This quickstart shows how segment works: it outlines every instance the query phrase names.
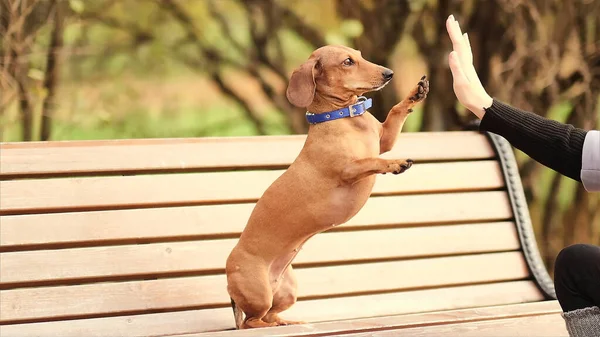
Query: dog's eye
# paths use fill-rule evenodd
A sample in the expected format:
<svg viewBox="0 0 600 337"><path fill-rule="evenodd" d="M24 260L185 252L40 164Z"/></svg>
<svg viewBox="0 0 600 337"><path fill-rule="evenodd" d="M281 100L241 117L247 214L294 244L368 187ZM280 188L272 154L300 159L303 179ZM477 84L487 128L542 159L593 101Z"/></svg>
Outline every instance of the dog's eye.
<svg viewBox="0 0 600 337"><path fill-rule="evenodd" d="M354 62L351 58L348 58L344 60L342 64L345 66L351 66L355 63Z"/></svg>

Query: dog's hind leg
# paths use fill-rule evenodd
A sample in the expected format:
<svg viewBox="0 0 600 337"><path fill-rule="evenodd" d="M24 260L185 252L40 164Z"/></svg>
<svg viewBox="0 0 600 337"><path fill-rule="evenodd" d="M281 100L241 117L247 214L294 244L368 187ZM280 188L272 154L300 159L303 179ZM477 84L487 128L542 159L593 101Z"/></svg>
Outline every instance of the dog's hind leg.
<svg viewBox="0 0 600 337"><path fill-rule="evenodd" d="M265 322L274 323L281 325L303 324L306 322L298 321L291 321L280 318L278 314L286 310L296 303L297 297L297 282L291 265L289 265L284 272L279 286L273 296L273 302L271 308L263 319Z"/></svg>
<svg viewBox="0 0 600 337"><path fill-rule="evenodd" d="M242 310L245 314L245 319L239 327L241 329L266 327L279 325L276 323L265 322L263 319L271 307L273 302L273 298L271 286L268 277L267 267L259 264L246 264L245 266L241 266L227 275L228 285L228 291L232 300L238 308ZM246 266L251 265L251 267Z"/></svg>

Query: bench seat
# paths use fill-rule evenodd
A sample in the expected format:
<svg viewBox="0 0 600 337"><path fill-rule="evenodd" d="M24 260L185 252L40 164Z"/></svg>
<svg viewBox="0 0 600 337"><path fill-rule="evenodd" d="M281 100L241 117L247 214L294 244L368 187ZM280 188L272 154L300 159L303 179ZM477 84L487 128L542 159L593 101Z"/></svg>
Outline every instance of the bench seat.
<svg viewBox="0 0 600 337"><path fill-rule="evenodd" d="M403 175L379 175L370 200L353 220L309 240L294 262L299 285L299 302L281 316L308 321L307 325L235 331L224 272L225 260L244 227L254 204L266 188L290 165L302 147L305 136L274 136L219 138L4 143L0 145L0 325L1 336L186 336L337 335L414 336L425 335L448 336L492 335L500 331L511 336L522 330L529 336L541 336L553 329L552 336L567 336L550 278L540 260L512 151L503 139L494 135L466 132L404 133L386 158L412 158L416 164Z"/></svg>

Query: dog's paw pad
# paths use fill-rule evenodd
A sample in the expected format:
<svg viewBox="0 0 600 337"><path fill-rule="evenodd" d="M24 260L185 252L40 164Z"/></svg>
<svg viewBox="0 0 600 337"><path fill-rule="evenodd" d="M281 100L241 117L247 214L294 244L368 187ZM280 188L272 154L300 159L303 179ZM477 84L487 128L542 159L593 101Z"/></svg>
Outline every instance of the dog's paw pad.
<svg viewBox="0 0 600 337"><path fill-rule="evenodd" d="M419 102L426 98L428 93L429 93L429 82L426 78L426 76L423 76L417 85L416 91L413 96L409 97L412 102Z"/></svg>
<svg viewBox="0 0 600 337"><path fill-rule="evenodd" d="M406 161L400 164L398 169L393 171L392 173L396 175L399 174L403 173L407 170L411 168L414 162L413 160L409 159L406 160Z"/></svg>

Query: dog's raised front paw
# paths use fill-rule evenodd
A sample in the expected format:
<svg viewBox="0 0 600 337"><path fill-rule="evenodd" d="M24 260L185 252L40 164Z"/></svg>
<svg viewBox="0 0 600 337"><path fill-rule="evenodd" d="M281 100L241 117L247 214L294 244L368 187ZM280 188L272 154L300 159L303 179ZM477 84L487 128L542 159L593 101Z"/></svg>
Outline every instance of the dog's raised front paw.
<svg viewBox="0 0 600 337"><path fill-rule="evenodd" d="M429 82L426 78L424 75L418 83L417 86L411 93L409 98L412 103L415 103L420 102L426 98L428 93L429 93Z"/></svg>

